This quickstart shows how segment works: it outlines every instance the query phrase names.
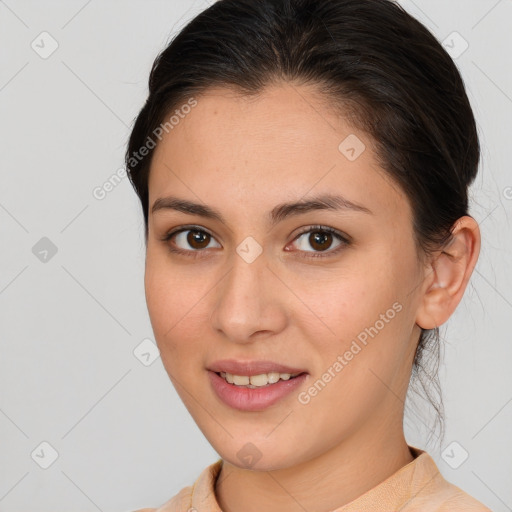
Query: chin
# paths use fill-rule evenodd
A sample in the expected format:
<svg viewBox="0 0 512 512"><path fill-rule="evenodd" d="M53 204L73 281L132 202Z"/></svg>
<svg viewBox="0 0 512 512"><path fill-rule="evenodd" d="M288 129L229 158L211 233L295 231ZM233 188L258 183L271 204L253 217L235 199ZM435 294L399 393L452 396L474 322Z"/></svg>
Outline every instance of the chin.
<svg viewBox="0 0 512 512"><path fill-rule="evenodd" d="M289 446L283 443L283 440L276 437L272 440L262 435L260 439L256 436L245 435L242 439L233 438L229 440L229 446L225 444L221 447L215 445L215 443L211 443L214 448L223 460L238 468L256 471L271 471L287 469L301 463L305 454L302 452L298 454L296 444L290 442Z"/></svg>

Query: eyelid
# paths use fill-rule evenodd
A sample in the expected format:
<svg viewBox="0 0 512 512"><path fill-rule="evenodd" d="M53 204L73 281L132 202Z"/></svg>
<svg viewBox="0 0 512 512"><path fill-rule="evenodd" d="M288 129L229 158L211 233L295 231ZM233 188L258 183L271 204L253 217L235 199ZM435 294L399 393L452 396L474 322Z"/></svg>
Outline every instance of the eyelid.
<svg viewBox="0 0 512 512"><path fill-rule="evenodd" d="M318 224L305 226L293 239L290 243L294 242L301 236L307 233L314 232L326 232L331 234L339 239L340 245L333 250L319 251L307 251L299 250L294 252L300 253L300 257L309 258L327 257L336 254L341 250L352 243L352 238L344 233L334 228ZM167 232L160 240L163 242L167 242L174 236L186 231L194 230L206 233L217 241L215 236L207 229L198 225L182 225ZM179 248L169 248L170 252L188 255L192 257L197 257L203 255L200 253L206 253L205 249L188 250Z"/></svg>
<svg viewBox="0 0 512 512"><path fill-rule="evenodd" d="M180 233L184 231L194 230L203 232L215 238L215 236L207 229L201 226L197 225L184 225L174 228L164 234L160 239L162 241L168 241L171 237Z"/></svg>
<svg viewBox="0 0 512 512"><path fill-rule="evenodd" d="M306 233L318 231L327 232L337 236L343 241L347 243L352 243L352 238L348 235L334 228L324 225L315 224L317 225L309 225L299 232L293 240L294 241L302 235Z"/></svg>
<svg viewBox="0 0 512 512"><path fill-rule="evenodd" d="M336 229L331 227L317 224L318 225L311 225L307 226L295 236L291 243L295 242L300 237L305 234L315 232L325 232L331 234L339 240L340 244L333 249L328 249L325 251L306 251L302 250L292 251L298 253L300 257L305 259L318 258L327 258L338 255L343 250L352 243L352 238Z"/></svg>

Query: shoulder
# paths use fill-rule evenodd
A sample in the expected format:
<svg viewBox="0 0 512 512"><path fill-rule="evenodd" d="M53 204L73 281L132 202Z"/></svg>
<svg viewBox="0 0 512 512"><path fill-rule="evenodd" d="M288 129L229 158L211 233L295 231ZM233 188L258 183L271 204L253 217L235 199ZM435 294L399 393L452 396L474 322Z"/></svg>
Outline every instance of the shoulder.
<svg viewBox="0 0 512 512"><path fill-rule="evenodd" d="M431 492L422 493L414 498L404 510L408 512L454 512L458 511L471 512L492 512L488 507L461 489L445 480L430 490Z"/></svg>
<svg viewBox="0 0 512 512"><path fill-rule="evenodd" d="M491 512L491 510L478 500L455 485L443 479L444 483L438 494L438 507L434 510L437 512L451 512L456 511L481 512Z"/></svg>
<svg viewBox="0 0 512 512"><path fill-rule="evenodd" d="M210 512L221 511L216 501L214 488L216 479L220 471L223 462L221 458L206 468L205 467L193 485L182 488L180 492L162 505L157 508L145 508L136 510L131 512L179 512L188 511L196 509L207 510Z"/></svg>
<svg viewBox="0 0 512 512"><path fill-rule="evenodd" d="M145 508L136 510L131 512L180 512L183 510L189 510L192 496L192 485L184 488L177 494L158 508Z"/></svg>
<svg viewBox="0 0 512 512"><path fill-rule="evenodd" d="M489 508L472 496L444 478L434 461L426 452L422 452L421 457L416 460L416 465L414 473L418 477L417 484L422 484L417 486L417 492L413 492L411 496L403 510L409 512L455 512L459 511L470 512L492 512Z"/></svg>

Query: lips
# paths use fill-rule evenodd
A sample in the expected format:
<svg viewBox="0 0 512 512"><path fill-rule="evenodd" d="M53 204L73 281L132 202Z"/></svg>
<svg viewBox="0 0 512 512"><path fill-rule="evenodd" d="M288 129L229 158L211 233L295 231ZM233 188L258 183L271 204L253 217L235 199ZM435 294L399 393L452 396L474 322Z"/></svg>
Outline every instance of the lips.
<svg viewBox="0 0 512 512"><path fill-rule="evenodd" d="M285 399L298 392L305 383L309 377L308 374L304 373L294 378L287 380L280 380L276 383L252 389L248 387L235 385L229 383L215 372L209 371L207 372L212 389L218 400L227 406L238 411L249 412L261 412Z"/></svg>
<svg viewBox="0 0 512 512"><path fill-rule="evenodd" d="M286 365L267 360L242 361L231 359L217 361L211 364L207 369L213 372L218 373L223 372L235 375L248 376L254 376L267 373L275 372L280 373L297 374L308 373L305 369Z"/></svg>

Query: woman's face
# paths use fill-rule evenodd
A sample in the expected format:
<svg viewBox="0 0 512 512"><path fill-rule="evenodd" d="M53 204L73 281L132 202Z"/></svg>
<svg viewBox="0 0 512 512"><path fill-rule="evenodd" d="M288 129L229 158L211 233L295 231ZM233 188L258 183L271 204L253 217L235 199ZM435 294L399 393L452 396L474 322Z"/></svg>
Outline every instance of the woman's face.
<svg viewBox="0 0 512 512"><path fill-rule="evenodd" d="M425 273L414 245L411 210L405 195L379 167L367 134L352 128L324 104L310 87L285 85L268 88L259 98L247 99L225 89L213 89L198 98L192 109L184 107L155 150L149 178L149 225L145 279L145 291L151 322L164 366L189 412L216 451L226 460L238 466L269 470L288 467L310 460L348 442L367 444L401 427L402 400L408 384L419 328L415 323ZM242 386L249 376L268 374L271 383L282 371L281 365L303 375L255 389L233 385L214 372L226 371L241 377L234 380ZM153 212L156 201L170 196L198 207L163 200ZM243 365L239 368L221 363L228 360ZM267 382L263 376L252 380L258 385ZM166 234L182 229L167 240Z"/></svg>

